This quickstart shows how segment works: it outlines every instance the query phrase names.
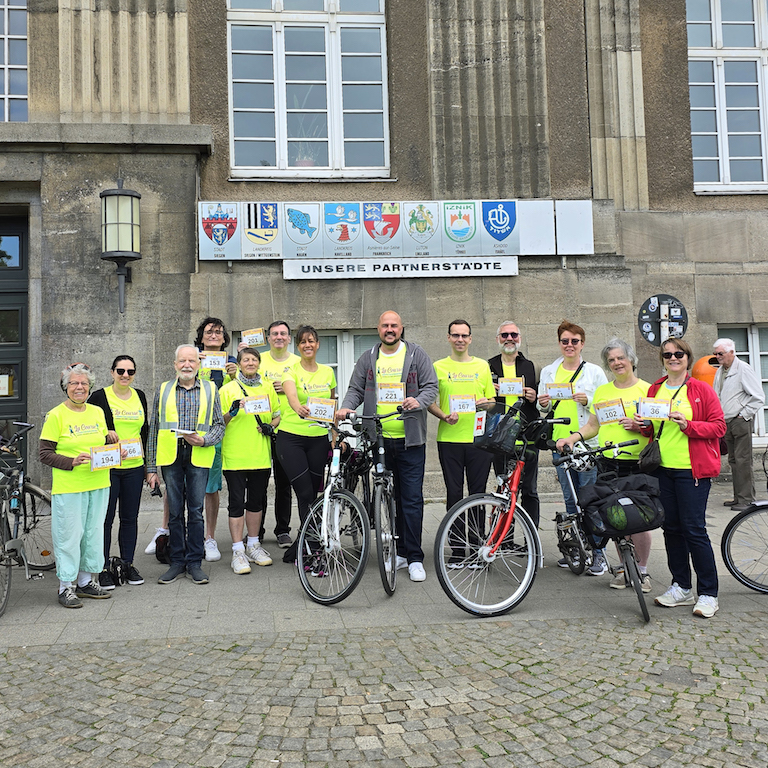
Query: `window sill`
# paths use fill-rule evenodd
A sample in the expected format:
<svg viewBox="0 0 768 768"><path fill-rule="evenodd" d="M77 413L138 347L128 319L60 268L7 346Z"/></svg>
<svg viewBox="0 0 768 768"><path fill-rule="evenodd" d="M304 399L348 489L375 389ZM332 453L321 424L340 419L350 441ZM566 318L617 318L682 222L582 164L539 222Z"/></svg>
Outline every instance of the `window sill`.
<svg viewBox="0 0 768 768"><path fill-rule="evenodd" d="M374 183L388 183L397 182L398 178L387 175L375 176L367 175L363 176L343 175L336 174L330 175L309 175L305 174L299 175L263 176L241 175L232 170L228 182L293 183Z"/></svg>
<svg viewBox="0 0 768 768"><path fill-rule="evenodd" d="M710 185L702 184L700 185L694 184L694 193L697 195L737 195L754 194L761 195L768 194L768 184L763 184L751 186L743 185Z"/></svg>

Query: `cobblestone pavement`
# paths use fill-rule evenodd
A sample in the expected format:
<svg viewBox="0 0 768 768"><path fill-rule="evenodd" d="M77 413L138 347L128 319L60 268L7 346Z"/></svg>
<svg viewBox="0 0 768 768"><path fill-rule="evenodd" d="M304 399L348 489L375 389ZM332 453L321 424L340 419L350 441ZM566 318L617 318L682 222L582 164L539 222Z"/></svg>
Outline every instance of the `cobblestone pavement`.
<svg viewBox="0 0 768 768"><path fill-rule="evenodd" d="M688 608L651 610L652 622L643 625L633 593L608 589L606 578L575 577L554 567L545 567L522 608L500 619L475 620L453 607L441 592L431 569L424 584L399 583L396 595L387 600L373 576L341 608L325 609L300 600L290 568L278 563L248 577L235 577L225 562L211 565L212 585L199 588L182 579L177 590L153 584L118 589L112 601L92 601L78 612L53 607L52 586L13 584L14 601L0 621L0 765L16 768L131 766L241 768L248 766L373 766L404 768L441 765L574 767L663 766L765 767L768 762L767 598L742 588L722 570L721 612L710 621L695 619ZM244 584L262 584L264 609L252 609ZM667 580L658 538L653 557L658 586ZM713 539L731 515L713 513ZM164 613L189 615L188 623L168 624ZM298 620L297 629L278 619L286 611ZM555 556L545 530L545 562ZM225 617L232 615L242 623L238 632ZM137 600L144 614L128 608ZM154 636L141 622L155 625ZM141 567L149 577L150 560ZM120 620L111 614L123 606Z"/></svg>

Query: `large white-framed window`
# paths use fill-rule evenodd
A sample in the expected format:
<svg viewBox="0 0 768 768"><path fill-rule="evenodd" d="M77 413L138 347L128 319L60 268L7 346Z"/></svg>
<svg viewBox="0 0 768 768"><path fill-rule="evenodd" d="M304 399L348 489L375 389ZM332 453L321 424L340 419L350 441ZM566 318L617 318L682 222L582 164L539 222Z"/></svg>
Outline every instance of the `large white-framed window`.
<svg viewBox="0 0 768 768"><path fill-rule="evenodd" d="M28 120L27 47L27 0L0 0L0 72L2 76L0 121L9 122L24 122Z"/></svg>
<svg viewBox="0 0 768 768"><path fill-rule="evenodd" d="M756 415L753 426L755 437L755 445L768 446L768 372L768 326L753 325L741 326L724 326L718 326L718 337L733 339L737 357L748 364L754 369L761 381L766 399L766 406Z"/></svg>
<svg viewBox="0 0 768 768"><path fill-rule="evenodd" d="M262 178L381 178L389 175L388 107L384 0L228 0L228 28L230 155L231 176L235 179Z"/></svg>
<svg viewBox="0 0 768 768"><path fill-rule="evenodd" d="M686 0L688 41L690 113L693 157L694 191L700 194L768 193L768 165L766 161L768 118L766 107L768 92L768 11L766 0Z"/></svg>
<svg viewBox="0 0 768 768"><path fill-rule="evenodd" d="M331 366L334 370L337 381L337 397L340 405L345 396L350 378L357 360L363 352L380 341L378 334L374 328L370 330L344 330L340 331L328 330L318 330L320 341L320 346L317 356L318 362Z"/></svg>

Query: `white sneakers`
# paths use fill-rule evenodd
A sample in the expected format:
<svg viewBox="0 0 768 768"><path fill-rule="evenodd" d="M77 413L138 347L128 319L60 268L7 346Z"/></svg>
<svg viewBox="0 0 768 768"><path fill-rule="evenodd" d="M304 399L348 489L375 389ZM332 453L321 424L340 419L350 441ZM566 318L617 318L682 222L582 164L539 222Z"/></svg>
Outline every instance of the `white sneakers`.
<svg viewBox="0 0 768 768"><path fill-rule="evenodd" d="M261 545L254 545L246 549L246 556L248 560L255 563L259 566L267 566L272 565L273 561L271 557Z"/></svg>
<svg viewBox="0 0 768 768"><path fill-rule="evenodd" d="M696 604L693 610L694 615L706 618L711 618L719 610L719 606L717 597L706 595L700 595Z"/></svg>
<svg viewBox="0 0 768 768"><path fill-rule="evenodd" d="M161 527L157 527L156 531L151 540L145 549L145 554L151 555L152 554L156 554L156 541L158 537L162 534L169 534L169 530Z"/></svg>
<svg viewBox="0 0 768 768"><path fill-rule="evenodd" d="M251 572L251 568L243 550L239 550L237 551L233 551L231 566L235 574L239 575L248 574Z"/></svg>
<svg viewBox="0 0 768 768"><path fill-rule="evenodd" d="M694 596L692 589L684 590L677 583L673 583L667 591L661 595L655 598L655 604L667 607L673 607L689 605L694 605L693 614L694 615L706 618L711 618L719 610L719 606L717 597L706 595L700 595L697 601Z"/></svg>
<svg viewBox="0 0 768 768"><path fill-rule="evenodd" d="M426 573L422 563L420 562L413 562L408 565L410 580L414 582L422 582L426 580Z"/></svg>
<svg viewBox="0 0 768 768"><path fill-rule="evenodd" d="M204 544L205 560L209 562L215 562L221 560L221 554L214 538L206 538Z"/></svg>

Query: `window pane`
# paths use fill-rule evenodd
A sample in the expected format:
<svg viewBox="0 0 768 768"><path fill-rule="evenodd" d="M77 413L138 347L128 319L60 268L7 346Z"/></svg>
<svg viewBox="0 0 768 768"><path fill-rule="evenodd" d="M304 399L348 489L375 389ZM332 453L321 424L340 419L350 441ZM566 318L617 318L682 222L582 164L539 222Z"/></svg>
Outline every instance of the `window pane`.
<svg viewBox="0 0 768 768"><path fill-rule="evenodd" d="M230 0L230 6L234 9L259 10L270 10L272 6L272 0Z"/></svg>
<svg viewBox="0 0 768 768"><path fill-rule="evenodd" d="M760 136L729 136L729 153L731 157L761 157L762 152Z"/></svg>
<svg viewBox="0 0 768 768"><path fill-rule="evenodd" d="M357 360L363 353L371 348L380 341L380 339L377 334L361 334L353 336L353 343L354 348L353 355L354 359Z"/></svg>
<svg viewBox="0 0 768 768"><path fill-rule="evenodd" d="M741 25L723 24L722 29L723 43L724 47L755 47L754 25Z"/></svg>
<svg viewBox="0 0 768 768"><path fill-rule="evenodd" d="M693 132L716 132L717 128L716 123L716 112L707 110L705 111L691 111L691 124Z"/></svg>
<svg viewBox="0 0 768 768"><path fill-rule="evenodd" d="M384 138L383 116L380 114L344 114L344 135L346 139L355 138Z"/></svg>
<svg viewBox="0 0 768 768"><path fill-rule="evenodd" d="M10 39L8 42L9 56L8 64L25 66L27 63L27 40L22 40Z"/></svg>
<svg viewBox="0 0 768 768"><path fill-rule="evenodd" d="M4 236L0 238L0 268L12 268L20 266L20 238L16 236Z"/></svg>
<svg viewBox="0 0 768 768"><path fill-rule="evenodd" d="M379 30L375 28L370 29L352 28L343 28L341 31L341 49L343 53L381 53L381 35Z"/></svg>
<svg viewBox="0 0 768 768"><path fill-rule="evenodd" d="M11 99L9 102L9 120L13 122L26 122L28 119L28 105L26 100L16 99Z"/></svg>
<svg viewBox="0 0 768 768"><path fill-rule="evenodd" d="M686 15L688 21L707 21L711 20L710 0L686 0Z"/></svg>
<svg viewBox="0 0 768 768"><path fill-rule="evenodd" d="M695 160L693 164L694 176L694 182L720 182L719 167L718 162L714 160Z"/></svg>
<svg viewBox="0 0 768 768"><path fill-rule="evenodd" d="M329 165L328 154L328 143L319 141L313 142L288 141L288 165L292 167L326 167Z"/></svg>
<svg viewBox="0 0 768 768"><path fill-rule="evenodd" d="M273 42L272 31L270 27L260 26L232 26L232 50L261 51L269 52L273 50Z"/></svg>
<svg viewBox="0 0 768 768"><path fill-rule="evenodd" d="M726 85L726 103L728 107L750 107L758 105L758 91L757 86L739 85Z"/></svg>
<svg viewBox="0 0 768 768"><path fill-rule="evenodd" d="M0 15L0 34L5 34L5 21L4 16L1 12Z"/></svg>
<svg viewBox="0 0 768 768"><path fill-rule="evenodd" d="M233 78L238 79L272 80L273 76L273 57L269 54L232 54L232 66Z"/></svg>
<svg viewBox="0 0 768 768"><path fill-rule="evenodd" d="M284 0L284 9L287 11L291 11L295 10L300 11L320 11L324 10L324 0Z"/></svg>
<svg viewBox="0 0 768 768"><path fill-rule="evenodd" d="M9 94L16 95L27 95L27 73L26 68L22 70L9 70Z"/></svg>
<svg viewBox="0 0 768 768"><path fill-rule="evenodd" d="M761 371L761 378L768 379L768 356L762 354L760 359Z"/></svg>
<svg viewBox="0 0 768 768"><path fill-rule="evenodd" d="M325 52L325 33L323 27L285 27L285 50L289 52Z"/></svg>
<svg viewBox="0 0 768 768"><path fill-rule="evenodd" d="M0 64L5 64L5 55L4 46L0 45ZM0 86L0 92L4 92L4 86ZM1 19L1 14L0 17Z"/></svg>
<svg viewBox="0 0 768 768"><path fill-rule="evenodd" d="M235 141L235 166L259 166L274 167L276 164L276 151L274 142L259 142Z"/></svg>
<svg viewBox="0 0 768 768"><path fill-rule="evenodd" d="M712 47L711 26L709 25L697 24L687 24L688 40L688 45L691 47Z"/></svg>
<svg viewBox="0 0 768 768"><path fill-rule="evenodd" d="M733 61L724 63L725 83L757 83L757 62L751 61Z"/></svg>
<svg viewBox="0 0 768 768"><path fill-rule="evenodd" d="M346 110L354 110L363 109L370 110L383 109L383 88L379 85L343 85L343 108Z"/></svg>
<svg viewBox="0 0 768 768"><path fill-rule="evenodd" d="M741 353L748 352L748 332L746 327L718 327L718 337L723 338L730 338L734 343L737 354Z"/></svg>
<svg viewBox="0 0 768 768"><path fill-rule="evenodd" d="M379 0L340 0L340 11L343 12L370 13L376 13L380 11Z"/></svg>
<svg viewBox="0 0 768 768"><path fill-rule="evenodd" d="M336 336L325 336L319 335L320 345L317 352L317 363L336 366L338 363L338 353L337 349L338 341Z"/></svg>
<svg viewBox="0 0 768 768"><path fill-rule="evenodd" d="M731 180L734 182L763 182L762 164L762 160L735 160L730 162Z"/></svg>
<svg viewBox="0 0 768 768"><path fill-rule="evenodd" d="M715 107L715 91L713 86L689 86L691 107Z"/></svg>
<svg viewBox="0 0 768 768"><path fill-rule="evenodd" d="M384 166L384 142L344 142L345 153L345 165L349 167L380 167Z"/></svg>
<svg viewBox="0 0 768 768"><path fill-rule="evenodd" d="M251 108L274 109L274 89L272 83L233 83L233 108Z"/></svg>
<svg viewBox="0 0 768 768"><path fill-rule="evenodd" d="M247 137L260 138L275 138L275 121L273 113L248 112L236 112L234 115L234 133L236 137L241 138Z"/></svg>
<svg viewBox="0 0 768 768"><path fill-rule="evenodd" d="M378 57L358 57L342 56L342 78L344 82L355 81L381 81L382 77L381 72L381 59Z"/></svg>
<svg viewBox="0 0 768 768"><path fill-rule="evenodd" d="M289 138L325 138L328 136L327 125L327 117L325 113L293 113L289 112L287 115L287 134Z"/></svg>
<svg viewBox="0 0 768 768"><path fill-rule="evenodd" d="M8 27L8 33L12 35L21 35L26 36L27 32L27 14L26 10L9 10L8 13L9 22Z"/></svg>
<svg viewBox="0 0 768 768"><path fill-rule="evenodd" d="M325 85L299 84L288 84L286 87L287 107L290 109L326 109L327 105Z"/></svg>
<svg viewBox="0 0 768 768"><path fill-rule="evenodd" d="M707 157L714 158L720 157L719 156L716 136L692 136L692 142L693 156L697 158Z"/></svg>
<svg viewBox="0 0 768 768"><path fill-rule="evenodd" d="M689 61L689 82L714 83L714 65L712 61Z"/></svg>
<svg viewBox="0 0 768 768"><path fill-rule="evenodd" d="M759 111L755 110L727 110L727 125L729 132L759 132L760 128Z"/></svg>
<svg viewBox="0 0 768 768"><path fill-rule="evenodd" d="M5 309L0 311L0 344L19 344L20 340L21 317L21 313L20 309Z"/></svg>
<svg viewBox="0 0 768 768"><path fill-rule="evenodd" d="M291 56L286 56L285 62L286 78L290 80L317 81L325 81L325 57L321 55L320 56L300 55L293 55Z"/></svg>
<svg viewBox="0 0 768 768"><path fill-rule="evenodd" d="M722 0L721 7L722 20L726 22L733 21L754 21L753 0Z"/></svg>

